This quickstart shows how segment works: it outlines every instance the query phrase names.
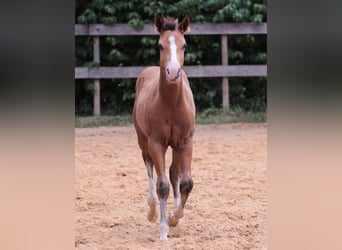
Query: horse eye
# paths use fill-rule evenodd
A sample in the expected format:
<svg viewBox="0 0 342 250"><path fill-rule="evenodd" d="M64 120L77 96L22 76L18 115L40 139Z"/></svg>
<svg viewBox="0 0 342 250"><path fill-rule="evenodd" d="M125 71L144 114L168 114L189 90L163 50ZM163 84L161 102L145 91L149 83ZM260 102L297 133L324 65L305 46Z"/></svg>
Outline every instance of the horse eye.
<svg viewBox="0 0 342 250"><path fill-rule="evenodd" d="M184 51L187 45L185 43L182 47L182 48Z"/></svg>
<svg viewBox="0 0 342 250"><path fill-rule="evenodd" d="M161 52L163 50L163 46L160 44L158 44L158 47Z"/></svg>

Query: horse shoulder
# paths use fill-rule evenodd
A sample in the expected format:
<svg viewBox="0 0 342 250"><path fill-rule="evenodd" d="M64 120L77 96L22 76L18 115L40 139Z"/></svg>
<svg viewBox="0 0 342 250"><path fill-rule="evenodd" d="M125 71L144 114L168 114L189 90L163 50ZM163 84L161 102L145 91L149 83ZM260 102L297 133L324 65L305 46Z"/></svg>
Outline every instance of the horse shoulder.
<svg viewBox="0 0 342 250"><path fill-rule="evenodd" d="M190 113L195 113L195 107L193 95L192 90L191 90L189 81L185 72L183 70L183 75L182 73L183 79L182 77L183 83L184 97L187 105L190 107Z"/></svg>
<svg viewBox="0 0 342 250"><path fill-rule="evenodd" d="M152 82L151 79L157 75L159 76L159 68L157 67L147 67L140 73L137 79L135 88L136 90L136 94L138 95L143 87L147 85Z"/></svg>
<svg viewBox="0 0 342 250"><path fill-rule="evenodd" d="M158 84L159 80L160 68L158 67L148 67L142 71L138 77L136 84L136 95L134 109L134 114L136 121L137 125L146 136L148 134L149 126L148 124L149 116L154 114L154 110L151 110L152 105L155 101L158 90Z"/></svg>

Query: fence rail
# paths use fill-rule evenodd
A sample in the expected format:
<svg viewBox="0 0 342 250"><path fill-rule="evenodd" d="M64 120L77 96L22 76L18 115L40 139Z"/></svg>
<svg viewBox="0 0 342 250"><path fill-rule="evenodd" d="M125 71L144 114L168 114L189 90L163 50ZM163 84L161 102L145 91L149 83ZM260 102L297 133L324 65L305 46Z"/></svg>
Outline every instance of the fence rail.
<svg viewBox="0 0 342 250"><path fill-rule="evenodd" d="M184 70L189 78L212 77L244 77L263 76L267 76L267 67L264 65L218 65L214 66L184 66ZM134 67L93 67L95 68L77 67L75 69L75 79L101 79L124 78L136 78L145 67L143 66L138 66Z"/></svg>
<svg viewBox="0 0 342 250"><path fill-rule="evenodd" d="M191 24L191 32L185 35L225 35L248 34L267 34L267 24L265 23L256 24L248 23L207 23L205 24ZM75 27L75 35L80 36L108 36L117 35L121 36L152 35L159 35L154 29L153 25L145 24L142 30L138 30L134 29L134 27L128 24L115 24L111 25L97 24L82 25L76 24Z"/></svg>
<svg viewBox="0 0 342 250"><path fill-rule="evenodd" d="M222 77L222 106L224 110L229 111L229 86L228 77L240 77L267 76L267 65L229 65L228 60L228 35L267 34L267 23L252 24L250 23L209 23L205 24L191 24L191 32L185 35L221 35L221 54L222 64L218 65L184 66L184 70L190 78L195 77ZM94 62L100 63L100 49L99 36L141 36L152 35L157 36L158 34L154 29L152 25L145 24L143 29L139 30L134 29L130 24L115 24L111 25L95 24L83 25L75 24L75 36L93 36ZM126 67L75 67L75 79L94 79L94 116L100 116L100 79L117 78L136 78L145 67L136 66Z"/></svg>

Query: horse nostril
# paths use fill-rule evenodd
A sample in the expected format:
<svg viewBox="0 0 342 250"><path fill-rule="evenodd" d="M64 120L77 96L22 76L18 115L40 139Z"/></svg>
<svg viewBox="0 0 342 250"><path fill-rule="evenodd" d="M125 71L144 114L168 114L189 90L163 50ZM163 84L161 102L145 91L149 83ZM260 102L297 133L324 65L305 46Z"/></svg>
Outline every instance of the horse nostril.
<svg viewBox="0 0 342 250"><path fill-rule="evenodd" d="M176 80L180 75L180 70L179 68L176 75Z"/></svg>
<svg viewBox="0 0 342 250"><path fill-rule="evenodd" d="M169 69L168 67L167 70L167 74L170 74Z"/></svg>

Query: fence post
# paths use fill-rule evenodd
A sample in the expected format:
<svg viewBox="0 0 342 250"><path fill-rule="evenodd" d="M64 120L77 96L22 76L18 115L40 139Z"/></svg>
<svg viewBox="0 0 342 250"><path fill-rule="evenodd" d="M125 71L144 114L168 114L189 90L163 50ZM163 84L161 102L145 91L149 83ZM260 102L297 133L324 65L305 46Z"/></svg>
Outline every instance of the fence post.
<svg viewBox="0 0 342 250"><path fill-rule="evenodd" d="M93 115L96 116L100 116L101 112L99 111L101 110L100 105L100 81L99 79L95 79L94 82L94 86L93 107ZM94 62L100 63L100 43L99 38L98 36L94 36L93 41L93 58Z"/></svg>
<svg viewBox="0 0 342 250"><path fill-rule="evenodd" d="M222 107L224 112L227 113L229 110L229 84L228 77L223 77L222 82ZM228 65L228 40L227 35L221 35L221 53L222 65Z"/></svg>

